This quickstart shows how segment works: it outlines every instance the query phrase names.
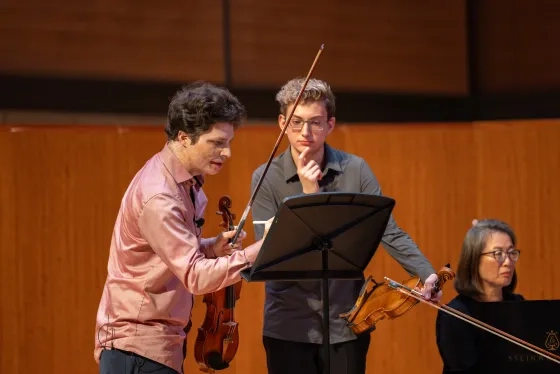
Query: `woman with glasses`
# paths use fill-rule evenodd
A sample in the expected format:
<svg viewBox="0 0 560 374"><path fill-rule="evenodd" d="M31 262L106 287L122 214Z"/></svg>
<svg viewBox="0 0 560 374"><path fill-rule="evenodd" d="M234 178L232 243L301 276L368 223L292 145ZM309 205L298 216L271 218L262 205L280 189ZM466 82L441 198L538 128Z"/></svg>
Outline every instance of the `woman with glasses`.
<svg viewBox="0 0 560 374"><path fill-rule="evenodd" d="M490 220L473 221L473 225L467 233L464 239L456 274L454 285L458 295L446 305L470 316L478 303L520 300L525 300L522 296L514 293L517 282L517 277L515 269L520 253L516 246L516 237L511 227L502 221ZM440 311L436 320L436 337L439 352L443 362L443 373L479 373L477 344L484 331L460 319Z"/></svg>

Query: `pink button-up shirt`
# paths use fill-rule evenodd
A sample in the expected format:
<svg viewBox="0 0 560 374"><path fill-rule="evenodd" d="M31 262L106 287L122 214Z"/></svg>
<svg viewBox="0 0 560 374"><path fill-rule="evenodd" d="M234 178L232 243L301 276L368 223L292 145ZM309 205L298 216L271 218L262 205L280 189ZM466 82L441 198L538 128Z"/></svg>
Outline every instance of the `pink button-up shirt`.
<svg viewBox="0 0 560 374"><path fill-rule="evenodd" d="M176 156L165 146L162 151L152 157L134 177L124 195L114 228L108 262L108 273L97 314L94 357L97 363L103 347L120 349L133 352L168 366L181 373L183 361L183 344L186 337L184 329L189 324L193 303L193 294L203 294L212 292L241 280L239 273L253 263L260 247L260 241L229 256L215 258L212 248L215 239L201 239L195 221L203 216L207 201L205 194ZM191 185L194 191L196 210L190 196Z"/></svg>

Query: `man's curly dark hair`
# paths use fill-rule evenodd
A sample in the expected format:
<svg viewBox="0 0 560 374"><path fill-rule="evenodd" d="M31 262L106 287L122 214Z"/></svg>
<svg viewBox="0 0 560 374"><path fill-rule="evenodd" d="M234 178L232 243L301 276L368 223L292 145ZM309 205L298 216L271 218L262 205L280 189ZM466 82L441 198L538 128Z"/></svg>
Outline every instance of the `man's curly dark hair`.
<svg viewBox="0 0 560 374"><path fill-rule="evenodd" d="M192 145L196 143L201 135L209 131L214 124L221 122L231 123L235 129L240 126L246 115L246 109L240 102L230 91L225 88L214 85L210 83L200 81L182 87L173 97L169 105L167 122L165 128L165 132L169 140L175 140L180 130L184 132L191 138Z"/></svg>

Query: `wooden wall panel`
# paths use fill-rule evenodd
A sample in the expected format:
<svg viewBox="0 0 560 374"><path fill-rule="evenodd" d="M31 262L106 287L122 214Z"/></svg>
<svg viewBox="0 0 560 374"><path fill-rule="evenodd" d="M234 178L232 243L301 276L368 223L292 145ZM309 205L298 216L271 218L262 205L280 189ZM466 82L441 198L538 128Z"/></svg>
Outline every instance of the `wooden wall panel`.
<svg viewBox="0 0 560 374"><path fill-rule="evenodd" d="M12 137L2 133L0 137L0 160L2 171L0 175L0 262L1 269L0 274L0 283L5 286L0 287L0 353L0 372L19 372L19 360L22 355L19 351L19 344L14 344L22 335L24 319L20 312L24 309L21 302L20 287L12 287L21 283L19 276L21 272L18 266L18 252L17 248L19 239L16 232L18 217L18 207L15 199L16 191L16 170L14 166L14 157Z"/></svg>
<svg viewBox="0 0 560 374"><path fill-rule="evenodd" d="M357 2L288 0L280 2L264 2L256 0L237 0L232 5L232 59L234 84L256 86L278 86L295 76L305 76L321 44L325 43L325 49L318 64L314 75L327 80L338 90L348 89L357 90L465 94L467 90L465 31L465 1L424 1L420 3L406 0Z"/></svg>
<svg viewBox="0 0 560 374"><path fill-rule="evenodd" d="M560 72L558 68L560 61L560 50L557 46L560 35L560 24L557 19L557 15L560 10L560 3L553 0L495 0L491 1L478 1L478 18L477 55L473 56L478 63L479 83L481 93L517 92L545 92L552 89L557 90L560 86Z"/></svg>
<svg viewBox="0 0 560 374"><path fill-rule="evenodd" d="M87 2L62 0L53 1L27 0L4 0L0 5L0 71L8 73L37 74L102 78L177 81L181 82L202 79L221 83L223 79L222 13L220 1L166 1L164 5L148 2L100 0Z"/></svg>
<svg viewBox="0 0 560 374"><path fill-rule="evenodd" d="M341 129L347 134L344 148L364 157L378 178L384 194L395 198L397 202L394 213L397 223L408 232L437 270L449 262L452 267L456 266L462 238L472 218L476 216L476 207L472 203L477 191L469 186L476 177L476 165L469 165L474 156L472 126L468 124L452 124L430 125L417 124L408 126L351 126ZM436 310L424 305L418 305L415 310L392 322L382 321L372 335L371 348L368 354L368 373L395 373L416 372L432 373L440 371L440 361L435 343L434 324ZM380 281L386 276L396 280L406 280L409 276L385 251L380 249L366 271ZM445 300L454 294L452 286L448 284L444 290ZM419 368L419 362L427 365L425 369ZM405 351L407 360L401 359Z"/></svg>
<svg viewBox="0 0 560 374"><path fill-rule="evenodd" d="M477 191L481 191L478 196L478 215L483 216L506 217L516 230L519 237L519 248L523 251L519 263L519 291L534 298L559 297L560 274L555 268L559 260L557 248L560 241L560 232L555 228L560 227L560 218L557 213L560 202L560 197L557 192L560 185L560 128L558 120L545 120L541 121L522 121L514 124L507 122L496 122L476 123L476 138L480 155L478 159L478 182Z"/></svg>
<svg viewBox="0 0 560 374"><path fill-rule="evenodd" d="M72 369L85 374L98 372L93 357L95 315L105 277L110 236L122 194L134 174L152 154L160 150L166 138L159 127L40 127L0 128L0 167L2 171L0 218L1 303L0 372L54 373ZM553 208L560 202L554 192L559 183L560 151L560 120L548 121L460 124L379 124L339 126L330 137L331 144L364 157L378 176L385 194L396 199L395 217L399 225L410 234L437 269L448 262L455 268L464 234L474 217L497 217L510 222L517 231L523 254L519 264L520 290L527 298L559 298L558 275L554 275L552 265L560 260L555 248L560 238L554 233L559 221ZM382 321L374 333L368 359L368 373L432 373L442 370L434 335L435 309L420 305L395 321ZM207 235L217 235L220 216L213 214L219 197L227 193L233 200L232 211L240 217L250 196L250 177L253 169L265 162L279 133L277 126L248 126L237 132L233 147L233 158L218 176L209 177L205 188L210 200L204 230ZM232 367L223 373L266 373L265 357L261 342L262 316L264 296L263 284L243 284L237 315L241 331L241 346ZM409 276L381 247L366 271L380 281L385 275L401 281ZM189 342L185 372L198 372L192 356L195 334L194 329ZM194 327L199 326L205 311L201 298L197 296L193 318ZM444 290L444 302L456 295L449 284ZM248 243L254 239L250 217L245 228L249 234Z"/></svg>
<svg viewBox="0 0 560 374"><path fill-rule="evenodd" d="M326 48L316 70L316 76L326 79L338 90L382 91L402 93L466 94L468 90L466 0L446 2L431 0L418 3L410 0L345 2L330 0L267 2L255 0L231 1L231 42L233 84L239 87L256 86L277 87L292 77L305 75L320 45L325 42ZM151 2L112 1L102 0L86 2L24 0L4 0L0 5L0 73L64 77L184 82L202 79L224 84L226 66L223 35L223 10L221 1L167 1L164 6ZM476 59L477 83L481 93L544 91L560 88L560 74L556 68L560 62L560 49L556 48L560 27L555 17L560 9L559 2L552 0L496 0L476 2L476 48L472 57Z"/></svg>
<svg viewBox="0 0 560 374"><path fill-rule="evenodd" d="M91 361L95 327L91 323L105 277L110 235L122 194L130 179L153 150L153 145L165 139L162 134L120 133L112 129L108 131L66 129L54 130L40 128L30 131L1 133L1 169L14 172L2 174L2 197L11 195L11 199L4 199L13 210L2 210L1 225L3 234L1 257L3 268L2 302L10 313L2 313L2 357L9 359L14 366L2 367L0 372L65 372L70 367L93 371L93 367L83 364ZM4 177L13 182L6 184Z"/></svg>
<svg viewBox="0 0 560 374"><path fill-rule="evenodd" d="M418 3L408 0L342 3L338 0L265 2L252 0L231 1L231 44L233 83L237 86L260 86L275 87L294 76L305 75L320 45L325 42L326 48L317 69L317 75L328 80L338 89L409 92L465 94L467 90L465 31L465 0L444 2L433 0ZM0 72L39 75L183 82L200 79L223 83L226 62L223 53L222 1L170 1L162 5L151 2L110 1L78 2L59 0L52 2L6 0L0 4Z"/></svg>

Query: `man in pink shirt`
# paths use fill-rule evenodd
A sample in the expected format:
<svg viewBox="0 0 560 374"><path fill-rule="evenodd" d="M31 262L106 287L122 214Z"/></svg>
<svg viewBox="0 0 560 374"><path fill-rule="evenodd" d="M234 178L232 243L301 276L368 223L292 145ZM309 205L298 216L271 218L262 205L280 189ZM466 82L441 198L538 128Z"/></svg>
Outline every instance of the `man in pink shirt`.
<svg viewBox="0 0 560 374"><path fill-rule="evenodd" d="M186 339L190 324L193 296L213 292L240 281L240 271L252 265L262 244L261 240L241 250L239 240L233 248L227 243L236 231L225 232L214 238L201 238L201 228L207 199L202 189L205 174L216 175L231 155L230 145L235 130L245 117L245 109L235 96L225 89L206 83L197 83L179 90L170 102L165 130L168 140L162 150L156 154L138 171L124 194L113 231L108 262L108 273L97 313L94 356L99 365L101 374L122 374L144 372L181 373L186 351ZM247 233L242 232L238 239L243 240Z"/></svg>

